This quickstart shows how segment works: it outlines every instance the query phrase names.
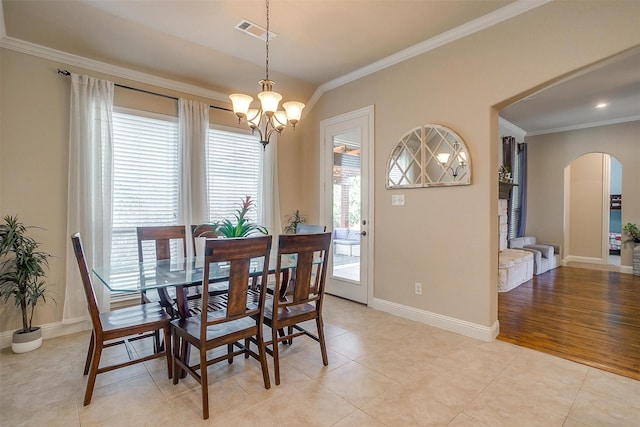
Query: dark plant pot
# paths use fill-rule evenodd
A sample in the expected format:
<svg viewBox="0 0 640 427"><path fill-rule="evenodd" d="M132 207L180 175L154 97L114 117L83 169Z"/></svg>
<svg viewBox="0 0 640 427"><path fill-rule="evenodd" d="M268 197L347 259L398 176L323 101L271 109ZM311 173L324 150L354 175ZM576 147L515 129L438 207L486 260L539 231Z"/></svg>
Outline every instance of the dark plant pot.
<svg viewBox="0 0 640 427"><path fill-rule="evenodd" d="M42 336L40 327L35 327L31 332L26 332L23 330L18 330L13 333L12 346L12 351L15 353L23 353L28 352L34 350L38 348L42 345Z"/></svg>

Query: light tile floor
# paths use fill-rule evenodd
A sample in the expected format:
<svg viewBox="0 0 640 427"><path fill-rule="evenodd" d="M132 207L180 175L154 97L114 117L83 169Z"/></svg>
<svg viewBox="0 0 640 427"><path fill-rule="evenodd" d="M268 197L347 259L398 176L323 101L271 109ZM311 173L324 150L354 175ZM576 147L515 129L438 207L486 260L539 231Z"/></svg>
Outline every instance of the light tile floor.
<svg viewBox="0 0 640 427"><path fill-rule="evenodd" d="M640 426L640 382L499 341L487 343L400 318L334 297L328 297L325 306L325 320L329 351L329 367L322 366L319 348L315 342L302 337L282 350L281 385L264 390L258 361L237 358L231 366L225 362L209 367L210 420L202 421L199 385L190 377L173 386L161 359L99 375L91 404L85 408L82 403L86 380L82 373L89 334L83 333L44 341L40 350L16 356L8 348L0 351L0 426L197 426L456 426ZM124 355L114 350L107 357L120 358ZM141 346L137 351L146 351L149 347Z"/></svg>

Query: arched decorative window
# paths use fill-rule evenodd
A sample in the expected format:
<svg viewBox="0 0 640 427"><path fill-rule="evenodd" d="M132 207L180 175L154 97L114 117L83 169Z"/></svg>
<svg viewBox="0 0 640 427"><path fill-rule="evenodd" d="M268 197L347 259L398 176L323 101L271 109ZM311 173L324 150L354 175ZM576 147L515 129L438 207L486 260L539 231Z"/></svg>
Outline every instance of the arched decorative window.
<svg viewBox="0 0 640 427"><path fill-rule="evenodd" d="M427 124L412 130L403 136L392 152L387 163L386 184L386 189L399 188L416 188L442 186L469 185L471 181L471 160L466 146L463 140L452 130L443 126L432 124Z"/></svg>

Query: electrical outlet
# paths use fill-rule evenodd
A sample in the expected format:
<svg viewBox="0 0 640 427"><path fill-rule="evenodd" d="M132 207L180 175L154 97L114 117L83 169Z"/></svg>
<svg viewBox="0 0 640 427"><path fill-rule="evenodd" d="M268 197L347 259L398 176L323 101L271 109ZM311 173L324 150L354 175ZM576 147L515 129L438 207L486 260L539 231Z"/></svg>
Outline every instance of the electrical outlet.
<svg viewBox="0 0 640 427"><path fill-rule="evenodd" d="M422 284L420 283L415 283L415 294L418 295L422 295Z"/></svg>

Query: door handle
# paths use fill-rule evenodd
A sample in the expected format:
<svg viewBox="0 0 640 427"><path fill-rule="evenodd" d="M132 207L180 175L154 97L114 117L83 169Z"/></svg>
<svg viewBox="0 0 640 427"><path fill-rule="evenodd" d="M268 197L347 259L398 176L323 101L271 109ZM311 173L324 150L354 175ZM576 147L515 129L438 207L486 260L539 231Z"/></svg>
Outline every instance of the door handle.
<svg viewBox="0 0 640 427"><path fill-rule="evenodd" d="M362 236L366 236L367 234L367 232L365 231L363 231L359 234Z"/></svg>

